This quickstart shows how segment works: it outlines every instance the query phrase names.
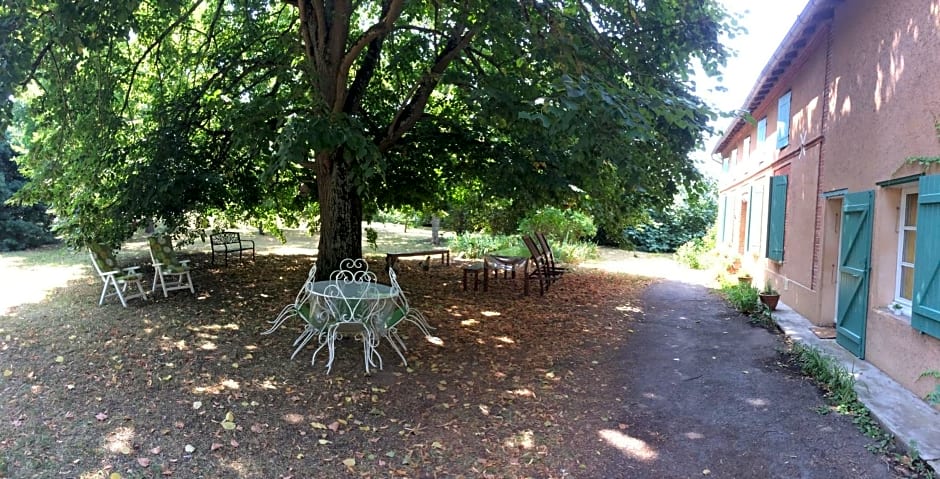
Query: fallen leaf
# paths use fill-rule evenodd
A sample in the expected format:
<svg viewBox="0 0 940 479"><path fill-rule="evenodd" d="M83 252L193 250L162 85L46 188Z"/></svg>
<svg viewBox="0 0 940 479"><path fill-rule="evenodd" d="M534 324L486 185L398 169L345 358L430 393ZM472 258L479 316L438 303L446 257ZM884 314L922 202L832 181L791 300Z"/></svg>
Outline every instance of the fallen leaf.
<svg viewBox="0 0 940 479"><path fill-rule="evenodd" d="M356 460L353 458L349 458L342 461L343 464L350 468L354 467L356 464Z"/></svg>
<svg viewBox="0 0 940 479"><path fill-rule="evenodd" d="M142 467L149 467L151 463L150 459L145 457L141 457L137 459L138 464Z"/></svg>
<svg viewBox="0 0 940 479"><path fill-rule="evenodd" d="M189 444L186 444L184 448L185 452L189 453L193 453L195 451L195 447Z"/></svg>
<svg viewBox="0 0 940 479"><path fill-rule="evenodd" d="M210 451L214 451L223 447L223 445L219 443L212 443L210 447Z"/></svg>
<svg viewBox="0 0 940 479"><path fill-rule="evenodd" d="M158 446L151 449L150 452L155 455L160 454L161 450L162 449Z"/></svg>
<svg viewBox="0 0 940 479"><path fill-rule="evenodd" d="M107 419L108 417L108 415L107 414L103 412L100 412L96 414L95 417L98 421L103 421Z"/></svg>
<svg viewBox="0 0 940 479"><path fill-rule="evenodd" d="M194 401L192 405L193 409L197 410L201 408L202 406L202 402L200 401Z"/></svg>

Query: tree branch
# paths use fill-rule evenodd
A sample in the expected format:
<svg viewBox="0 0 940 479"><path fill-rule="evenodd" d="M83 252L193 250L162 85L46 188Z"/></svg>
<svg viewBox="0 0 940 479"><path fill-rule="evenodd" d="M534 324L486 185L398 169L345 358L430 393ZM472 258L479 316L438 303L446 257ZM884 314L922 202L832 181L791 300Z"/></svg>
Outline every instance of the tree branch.
<svg viewBox="0 0 940 479"><path fill-rule="evenodd" d="M186 18L190 17L193 13L203 2L201 0L194 3L190 9L178 18L155 39L137 60L132 69L122 107L118 116L122 116L129 104L129 100L136 76L137 71L144 60L149 56L150 52L165 40L167 36L181 24Z"/></svg>
<svg viewBox="0 0 940 479"><path fill-rule="evenodd" d="M431 68L419 81L409 100L400 108L388 129L385 137L378 142L379 151L384 153L400 138L417 123L422 114L431 94L439 83L442 75L451 62L466 49L477 32L479 27L465 30L462 35L455 35L449 39L444 49L440 52Z"/></svg>
<svg viewBox="0 0 940 479"><path fill-rule="evenodd" d="M363 88L368 84L379 56L382 41L400 16L403 6L403 0L384 0L382 7L382 16L379 22L373 25L361 35L345 54L337 70L333 108L333 112L341 112L346 105L347 83L350 69L355 60L366 46L370 46L370 52L375 58L371 59L367 58L371 63Z"/></svg>

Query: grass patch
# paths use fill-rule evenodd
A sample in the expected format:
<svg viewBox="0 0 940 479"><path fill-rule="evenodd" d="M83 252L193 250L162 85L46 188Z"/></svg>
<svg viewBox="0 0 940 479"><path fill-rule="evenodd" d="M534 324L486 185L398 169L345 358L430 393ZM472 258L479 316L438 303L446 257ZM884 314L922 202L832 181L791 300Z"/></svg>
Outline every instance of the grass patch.
<svg viewBox="0 0 940 479"><path fill-rule="evenodd" d="M803 374L813 379L823 391L829 407L816 410L823 415L833 412L851 417L853 423L860 432L874 441L866 447L870 452L883 455L891 461L895 469L909 477L918 478L935 478L934 473L928 464L919 457L915 444L909 444L909 452L905 453L898 451L894 442L894 436L884 430L872 416L870 411L858 398L855 388L854 376L831 357L822 353L819 349L793 342L789 351L790 356L798 363Z"/></svg>

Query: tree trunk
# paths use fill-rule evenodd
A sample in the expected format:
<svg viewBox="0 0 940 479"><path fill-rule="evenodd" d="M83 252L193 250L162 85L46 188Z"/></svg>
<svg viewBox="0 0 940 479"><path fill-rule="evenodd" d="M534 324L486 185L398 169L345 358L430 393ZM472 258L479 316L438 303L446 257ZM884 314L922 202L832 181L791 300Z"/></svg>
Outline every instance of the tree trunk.
<svg viewBox="0 0 940 479"><path fill-rule="evenodd" d="M432 231L432 235L431 239L432 245L437 246L441 245L440 244L439 232L440 226L441 219L438 215L434 214L431 219Z"/></svg>
<svg viewBox="0 0 940 479"><path fill-rule="evenodd" d="M318 249L316 280L328 279L330 273L339 269L341 261L346 258L362 258L362 203L350 174L350 167L343 158L343 149L334 152L318 154L316 159L318 196L320 208L320 229Z"/></svg>

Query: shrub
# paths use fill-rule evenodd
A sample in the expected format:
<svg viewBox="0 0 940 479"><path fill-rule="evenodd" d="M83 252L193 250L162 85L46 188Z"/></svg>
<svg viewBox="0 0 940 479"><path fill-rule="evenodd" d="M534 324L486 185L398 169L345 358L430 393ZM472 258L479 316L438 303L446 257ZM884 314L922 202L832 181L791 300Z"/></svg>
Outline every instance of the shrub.
<svg viewBox="0 0 940 479"><path fill-rule="evenodd" d="M478 258L490 252L514 247L518 247L519 238L501 235L491 235L483 233L462 233L457 235L454 239L450 241L449 246L455 253L463 253L465 257L474 258Z"/></svg>
<svg viewBox="0 0 940 479"><path fill-rule="evenodd" d="M682 200L660 211L654 211L649 214L649 221L626 229L623 236L640 251L655 252L674 252L682 245L706 234L714 225L717 214L717 202L712 194L687 194Z"/></svg>
<svg viewBox="0 0 940 479"><path fill-rule="evenodd" d="M714 225L705 236L691 240L678 248L675 255L677 261L693 269L700 270L712 269L718 258L715 250L716 242L716 228Z"/></svg>
<svg viewBox="0 0 940 479"><path fill-rule="evenodd" d="M721 290L722 293L735 309L744 314L751 315L758 313L762 306L759 300L759 289L750 285L736 284L724 286Z"/></svg>
<svg viewBox="0 0 940 479"><path fill-rule="evenodd" d="M576 242L583 239L592 237L596 235L597 229L591 217L581 212L572 210L563 210L552 207L546 207L523 218L519 225L519 232L523 234L533 234L537 232L542 232L550 238L564 243L569 242Z"/></svg>

